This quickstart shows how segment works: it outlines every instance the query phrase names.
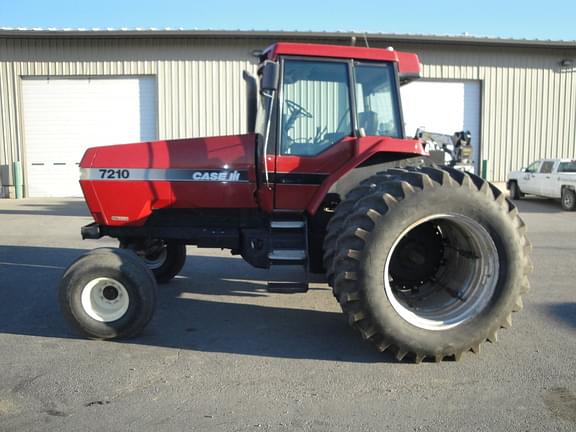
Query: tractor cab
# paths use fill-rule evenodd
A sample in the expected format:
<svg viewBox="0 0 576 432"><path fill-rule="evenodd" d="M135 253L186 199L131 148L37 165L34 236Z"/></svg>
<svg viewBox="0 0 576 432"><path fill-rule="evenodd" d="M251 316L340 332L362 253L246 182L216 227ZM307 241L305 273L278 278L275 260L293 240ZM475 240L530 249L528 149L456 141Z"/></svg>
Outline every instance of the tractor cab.
<svg viewBox="0 0 576 432"><path fill-rule="evenodd" d="M415 140L405 140L399 92L399 86L419 76L419 64L417 55L397 52L390 49L374 49L303 44L277 43L264 51L258 71L259 89L257 93L256 78L245 74L249 90L248 129L260 137L257 150L259 194L266 210L281 209L306 209L313 214L330 188L341 179L340 168L348 172L353 167L362 163L369 165L379 163L379 158L369 159L381 152L396 152L399 160L409 153L423 154L423 150Z"/></svg>

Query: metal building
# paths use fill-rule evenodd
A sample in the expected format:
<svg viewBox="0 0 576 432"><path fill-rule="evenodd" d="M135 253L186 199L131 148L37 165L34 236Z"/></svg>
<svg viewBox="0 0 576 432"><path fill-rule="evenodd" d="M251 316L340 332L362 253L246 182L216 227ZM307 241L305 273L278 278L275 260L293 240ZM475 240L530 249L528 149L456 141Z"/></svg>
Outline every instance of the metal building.
<svg viewBox="0 0 576 432"><path fill-rule="evenodd" d="M486 160L488 178L493 181L504 181L508 172L541 157L576 157L576 41L538 41L464 37L377 34L278 32L153 30L38 30L0 29L0 197L12 197L19 192L20 166L24 196L71 196L79 194L77 165L85 147L134 141L243 133L245 126L245 92L241 74L244 69L255 70L255 52L277 40L386 47L418 53L423 64L423 79L402 88L406 133L411 136L419 126L437 132L452 133L458 130L471 130L477 169Z"/></svg>

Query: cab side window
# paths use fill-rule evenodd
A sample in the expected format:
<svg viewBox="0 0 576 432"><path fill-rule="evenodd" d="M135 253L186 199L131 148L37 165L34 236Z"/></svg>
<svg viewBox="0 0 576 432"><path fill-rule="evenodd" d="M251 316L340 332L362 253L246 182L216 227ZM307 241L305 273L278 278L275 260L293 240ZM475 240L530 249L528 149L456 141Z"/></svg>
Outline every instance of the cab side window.
<svg viewBox="0 0 576 432"><path fill-rule="evenodd" d="M317 155L345 137L352 135L350 100L349 91L348 64L339 62L295 60L285 60L283 73L284 81L282 92L282 105L280 143L280 154L307 156Z"/></svg>
<svg viewBox="0 0 576 432"><path fill-rule="evenodd" d="M358 126L364 130L365 134L371 136L379 136L402 137L397 89L393 68L392 64L366 64L360 63L355 65L356 95L356 104L358 112Z"/></svg>

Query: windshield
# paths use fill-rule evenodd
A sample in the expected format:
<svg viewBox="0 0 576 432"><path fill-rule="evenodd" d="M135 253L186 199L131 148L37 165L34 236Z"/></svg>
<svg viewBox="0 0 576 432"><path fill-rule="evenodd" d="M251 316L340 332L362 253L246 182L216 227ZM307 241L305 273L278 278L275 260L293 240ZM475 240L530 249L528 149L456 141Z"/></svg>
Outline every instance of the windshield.
<svg viewBox="0 0 576 432"><path fill-rule="evenodd" d="M322 60L289 60L284 61L284 83L282 89L282 117L281 150L282 154L309 156L318 154L346 136L352 135L349 90L348 63L342 62L337 62Z"/></svg>

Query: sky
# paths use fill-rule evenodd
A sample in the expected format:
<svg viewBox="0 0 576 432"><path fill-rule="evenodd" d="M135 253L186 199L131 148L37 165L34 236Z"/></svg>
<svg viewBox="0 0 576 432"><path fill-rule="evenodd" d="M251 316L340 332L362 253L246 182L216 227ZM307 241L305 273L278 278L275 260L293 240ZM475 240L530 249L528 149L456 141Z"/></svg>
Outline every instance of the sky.
<svg viewBox="0 0 576 432"><path fill-rule="evenodd" d="M0 0L0 27L17 28L157 28L233 30L336 31L353 31L361 33L387 33L468 36L576 41L576 2L572 0L548 0L544 1L524 0L477 0L473 1L433 0L388 1L348 0L317 1L309 0L268 1L254 0L155 0L98 0L89 2L84 0Z"/></svg>

